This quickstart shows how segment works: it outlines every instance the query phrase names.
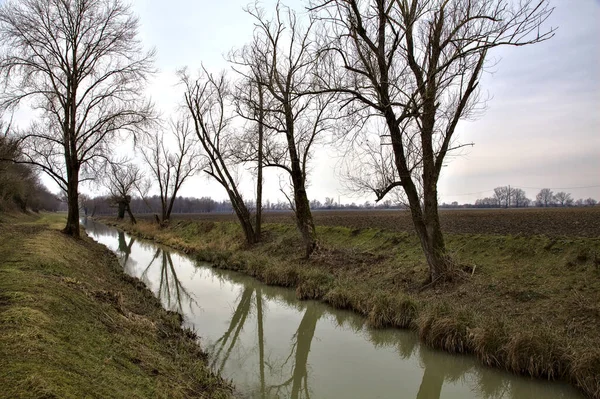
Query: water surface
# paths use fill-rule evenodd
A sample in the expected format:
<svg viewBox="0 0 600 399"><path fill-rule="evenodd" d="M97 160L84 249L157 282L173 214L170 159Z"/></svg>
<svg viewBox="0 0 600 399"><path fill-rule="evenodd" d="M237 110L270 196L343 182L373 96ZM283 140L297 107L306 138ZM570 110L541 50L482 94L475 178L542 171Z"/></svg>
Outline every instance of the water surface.
<svg viewBox="0 0 600 399"><path fill-rule="evenodd" d="M231 380L243 398L364 399L387 398L432 399L504 398L517 399L543 398L548 399L571 399L583 397L567 384L532 380L481 366L471 356L456 356L433 350L419 344L414 332L395 329L376 330L367 327L364 318L351 312L337 310L315 301L298 301L293 290L267 286L244 274L216 269L152 242L138 239L112 228L89 220L84 223L89 236L116 252L126 273L141 279L156 295L167 309L178 311L184 315L185 324L196 331L200 337L202 347L209 352L210 365L224 377Z"/></svg>

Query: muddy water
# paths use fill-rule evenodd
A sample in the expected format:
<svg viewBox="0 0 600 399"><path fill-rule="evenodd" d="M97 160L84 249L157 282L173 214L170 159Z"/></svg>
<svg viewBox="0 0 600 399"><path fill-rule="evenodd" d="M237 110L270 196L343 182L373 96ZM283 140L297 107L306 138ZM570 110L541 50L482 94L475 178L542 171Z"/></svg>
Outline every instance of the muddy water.
<svg viewBox="0 0 600 399"><path fill-rule="evenodd" d="M210 353L210 366L232 381L243 398L349 398L364 399L387 398L426 399L505 398L518 399L541 398L582 398L577 391L565 384L536 381L480 366L472 357L451 355L429 349L419 344L414 333L394 329L376 330L366 327L364 318L349 312L336 310L314 301L297 301L293 290L267 286L242 274L216 269L151 242L136 239L115 229L90 221L84 224L89 235L115 252L127 273L141 279L160 299L165 307L182 313L187 326L195 330L201 338L201 346Z"/></svg>

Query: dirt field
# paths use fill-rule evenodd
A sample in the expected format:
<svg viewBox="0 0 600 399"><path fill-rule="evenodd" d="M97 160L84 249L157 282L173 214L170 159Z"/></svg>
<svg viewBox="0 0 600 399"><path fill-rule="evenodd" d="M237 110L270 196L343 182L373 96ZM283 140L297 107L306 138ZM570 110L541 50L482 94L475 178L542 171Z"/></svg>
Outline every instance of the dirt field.
<svg viewBox="0 0 600 399"><path fill-rule="evenodd" d="M583 208L513 209L504 210L500 209L485 209L441 210L440 215L442 226L445 232L454 233L514 235L520 234L529 235L543 234L549 236L600 237L600 206ZM399 210L357 210L353 211L337 210L316 210L314 214L316 225L333 226L343 226L360 229L365 228L377 228L395 231L413 231L412 221L408 212ZM235 220L235 215L231 214L185 214L173 215L173 220L193 219L219 221ZM294 223L292 212L265 212L264 219L266 223Z"/></svg>

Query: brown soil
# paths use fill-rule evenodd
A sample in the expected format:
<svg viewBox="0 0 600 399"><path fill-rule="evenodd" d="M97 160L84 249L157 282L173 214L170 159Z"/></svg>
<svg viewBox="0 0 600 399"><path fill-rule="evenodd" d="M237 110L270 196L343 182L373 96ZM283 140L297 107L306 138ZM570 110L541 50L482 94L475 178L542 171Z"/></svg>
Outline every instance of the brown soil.
<svg viewBox="0 0 600 399"><path fill-rule="evenodd" d="M464 234L533 235L584 237L600 237L600 206L595 207L571 208L551 208L505 209L478 209L440 210L440 216L443 232ZM323 226L342 226L357 229L376 228L400 232L413 232L413 227L410 215L407 211L399 210L318 210L313 212L316 224ZM235 221L235 214L210 213L208 214L180 214L172 216L174 220L188 219L212 221ZM278 212L273 211L264 213L264 223L294 223L293 214L289 212Z"/></svg>

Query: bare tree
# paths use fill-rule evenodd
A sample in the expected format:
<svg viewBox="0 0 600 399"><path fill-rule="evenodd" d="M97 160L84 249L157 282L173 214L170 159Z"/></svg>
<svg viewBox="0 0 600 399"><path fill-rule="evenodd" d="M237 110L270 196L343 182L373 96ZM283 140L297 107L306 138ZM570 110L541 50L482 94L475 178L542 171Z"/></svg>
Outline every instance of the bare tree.
<svg viewBox="0 0 600 399"><path fill-rule="evenodd" d="M591 198L587 198L584 202L585 206L594 206L598 204L598 201L590 197Z"/></svg>
<svg viewBox="0 0 600 399"><path fill-rule="evenodd" d="M126 211L128 213L131 223L135 224L136 220L132 212L130 205L133 194L145 177L143 172L138 165L127 163L123 161L109 163L108 173L106 174L105 183L112 201L118 206L118 219L123 219Z"/></svg>
<svg viewBox="0 0 600 399"><path fill-rule="evenodd" d="M148 142L142 148L142 156L149 167L153 178L158 185L161 204L161 223L168 223L177 194L185 181L201 167L202 159L200 151L188 118L182 117L170 121L170 134L165 135L163 131L158 131L149 137ZM176 147L173 151L165 142L172 138L176 139Z"/></svg>
<svg viewBox="0 0 600 399"><path fill-rule="evenodd" d="M546 207L551 206L555 203L555 199L554 194L552 190L548 188L543 188L536 196L536 205L539 206Z"/></svg>
<svg viewBox="0 0 600 399"><path fill-rule="evenodd" d="M370 129L373 119L382 121L386 129L384 155L377 165L367 164L356 171L364 177L362 187L371 189L380 201L392 188L401 187L406 194L415 228L428 263L432 281L437 281L448 274L452 264L447 254L439 220L437 185L446 157L465 145L455 141L454 133L460 120L474 116L482 104L477 87L490 49L505 45L520 46L545 40L553 36L553 30L540 31L540 27L552 12L547 0L442 0L314 0L312 10L328 30L321 54L319 77L324 90L338 91L346 96L344 107L349 117L357 121L357 130L365 125Z"/></svg>
<svg viewBox="0 0 600 399"><path fill-rule="evenodd" d="M519 208L520 207L528 207L531 202L531 201L526 195L525 191L519 188L514 188L513 191L511 199L512 203L512 206Z"/></svg>
<svg viewBox="0 0 600 399"><path fill-rule="evenodd" d="M246 241L250 244L257 242L260 237L256 232L252 223L251 214L238 187L238 182L233 170L235 166L232 162L233 154L237 149L232 147L232 133L230 125L231 117L227 108L231 99L227 82L223 73L216 77L202 69L198 78L194 79L184 70L180 72L180 77L185 89L184 97L187 110L194 124L194 131L204 151L207 161L204 171L213 178L225 189L244 232Z"/></svg>
<svg viewBox="0 0 600 399"><path fill-rule="evenodd" d="M289 176L293 196L288 199L295 213L297 226L304 241L306 256L310 256L317 246L316 232L306 191L308 172L307 168L313 152L313 146L324 132L332 128L333 116L329 108L336 93L325 94L315 93L313 76L316 69L317 55L313 38L314 30L312 21L304 28L294 12L278 3L273 19L269 19L257 5L246 10L256 19L254 41L235 54L232 58L240 70L244 68L250 71L248 76L257 82L264 90L268 105L264 117L264 125L272 134L265 136L263 166L279 168Z"/></svg>
<svg viewBox="0 0 600 399"><path fill-rule="evenodd" d="M496 199L500 207L504 207L507 208L510 206L511 202L512 189L508 186L504 186L500 187L496 187L494 190L494 196Z"/></svg>
<svg viewBox="0 0 600 399"><path fill-rule="evenodd" d="M557 192L554 197L557 203L561 206L571 206L573 203L573 198L572 198L570 193L563 192L561 191L562 192Z"/></svg>
<svg viewBox="0 0 600 399"><path fill-rule="evenodd" d="M151 106L140 97L147 76L152 70L153 52L144 53L137 37L139 21L132 14L129 6L120 0L9 0L0 6L0 43L2 50L0 69L5 87L1 99L2 107L15 107L26 101L41 114L41 120L23 133L25 161L36 165L48 174L66 192L69 204L67 222L64 232L75 237L80 235L78 200L79 182L92 179L95 163L108 155L117 136L122 132L131 131L151 118Z"/></svg>
<svg viewBox="0 0 600 399"><path fill-rule="evenodd" d="M265 137L268 133L265 124L265 115L270 106L267 102L267 96L260 78L260 53L255 51L261 46L256 45L244 47L243 51L230 53L230 60L235 64L242 64L247 67L247 71L235 70L243 78L236 84L233 96L233 101L236 113L246 121L245 132L237 138L238 151L232 153L239 163L249 163L255 167L256 173L256 209L254 231L257 241L260 240L262 220L262 198L263 184L264 150ZM255 44L259 37L254 37Z"/></svg>

